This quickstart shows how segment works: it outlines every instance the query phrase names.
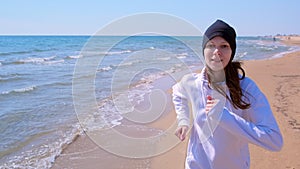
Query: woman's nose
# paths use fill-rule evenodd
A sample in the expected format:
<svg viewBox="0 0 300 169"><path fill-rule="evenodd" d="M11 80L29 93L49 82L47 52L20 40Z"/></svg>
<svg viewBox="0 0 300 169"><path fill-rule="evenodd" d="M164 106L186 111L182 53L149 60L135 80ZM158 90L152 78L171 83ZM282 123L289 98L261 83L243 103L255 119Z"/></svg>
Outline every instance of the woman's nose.
<svg viewBox="0 0 300 169"><path fill-rule="evenodd" d="M216 55L220 55L221 53L221 51L219 47L216 47L213 53Z"/></svg>

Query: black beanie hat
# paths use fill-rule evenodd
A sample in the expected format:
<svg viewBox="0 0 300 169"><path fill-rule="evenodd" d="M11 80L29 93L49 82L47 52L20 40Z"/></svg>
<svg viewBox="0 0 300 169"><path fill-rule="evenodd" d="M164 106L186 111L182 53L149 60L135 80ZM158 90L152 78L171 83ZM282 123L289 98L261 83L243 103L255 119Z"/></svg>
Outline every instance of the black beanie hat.
<svg viewBox="0 0 300 169"><path fill-rule="evenodd" d="M222 37L229 43L232 50L232 53L230 61L232 61L233 58L235 54L236 48L236 33L234 29L229 25L223 21L221 20L217 20L209 27L208 28L204 34L203 39L202 46L203 52L207 42L217 36L221 36Z"/></svg>

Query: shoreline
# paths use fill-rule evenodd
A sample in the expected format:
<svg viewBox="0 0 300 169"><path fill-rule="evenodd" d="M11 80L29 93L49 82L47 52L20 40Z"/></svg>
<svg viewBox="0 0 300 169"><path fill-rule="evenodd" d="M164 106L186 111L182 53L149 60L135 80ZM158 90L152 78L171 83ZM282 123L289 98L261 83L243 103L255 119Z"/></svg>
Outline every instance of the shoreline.
<svg viewBox="0 0 300 169"><path fill-rule="evenodd" d="M85 133L83 135L79 135L74 142L70 144L62 151L61 155L57 157L52 167L53 168L86 168L95 168L95 166L100 166L107 169L114 169L123 168L134 169L136 168L151 169L155 158L161 155L156 155L153 157L137 159L129 158L122 157L108 152L100 147ZM170 87L176 82L168 76L165 76L158 79L151 83L154 87L159 89L165 92L167 100L167 105L171 107L166 107L164 111L160 114L159 119L142 125L129 121L125 119L121 120L121 125L115 126L114 129L119 132L127 136L137 138L141 138L141 135L145 137L153 136L153 133L160 131L165 131L176 122L176 115L173 108L171 101L171 94ZM147 101L148 94L147 94L144 101L136 107L138 109L143 110L147 109L150 105ZM169 151L158 154L169 154ZM175 146L175 148L171 148L171 152L179 146ZM184 148L180 151L184 152ZM182 158L182 162L184 162L184 158Z"/></svg>
<svg viewBox="0 0 300 169"><path fill-rule="evenodd" d="M282 55L282 57L265 60L257 60L243 61L243 69L245 67L246 75L255 81L260 88L267 97L284 138L284 148L279 152L270 152L254 145L250 145L251 164L251 168L272 168L276 169L287 168L296 168L300 167L300 153L297 151L300 147L300 120L299 105L296 104L299 102L300 74L300 51L294 52ZM64 149L60 156L57 157L52 168L93 168L97 167L109 169L127 168L129 169L140 168L159 169L164 168L169 169L183 169L186 151L187 139L176 146L169 151L155 157L142 159L133 159L120 157L112 154L100 148L86 135L80 135L76 140ZM164 113L159 121L150 125L151 127L164 129L174 122L175 115L174 108ZM281 41L290 46L290 42ZM171 94L169 90L165 93ZM294 44L299 42L294 42Z"/></svg>

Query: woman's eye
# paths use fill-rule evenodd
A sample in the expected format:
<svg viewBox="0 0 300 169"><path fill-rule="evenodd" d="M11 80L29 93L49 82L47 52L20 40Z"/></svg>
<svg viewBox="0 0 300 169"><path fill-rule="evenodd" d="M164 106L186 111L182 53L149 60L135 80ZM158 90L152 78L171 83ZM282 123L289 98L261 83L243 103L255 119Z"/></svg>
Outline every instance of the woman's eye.
<svg viewBox="0 0 300 169"><path fill-rule="evenodd" d="M215 45L211 44L207 44L206 47L207 48L215 48Z"/></svg>
<svg viewBox="0 0 300 169"><path fill-rule="evenodd" d="M230 47L228 46L230 45L221 45L221 48L225 49Z"/></svg>

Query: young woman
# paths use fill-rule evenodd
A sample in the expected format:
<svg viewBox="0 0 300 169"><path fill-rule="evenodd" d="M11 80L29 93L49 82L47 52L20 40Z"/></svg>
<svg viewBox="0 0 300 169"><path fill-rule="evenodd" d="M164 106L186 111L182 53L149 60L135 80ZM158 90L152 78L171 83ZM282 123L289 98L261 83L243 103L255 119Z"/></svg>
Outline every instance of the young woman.
<svg viewBox="0 0 300 169"><path fill-rule="evenodd" d="M258 87L250 78L246 77L240 62L233 61L236 48L236 34L234 29L224 21L218 20L205 31L202 45L205 62L205 66L200 74L190 74L183 77L182 80L173 86L173 101L177 115L178 127L175 133L180 140L184 140L190 127L190 107L194 118L189 141L185 166L186 169L246 169L250 167L250 161L248 143L251 143L272 151L279 151L283 145L283 140L279 128L273 115L269 104L265 96Z"/></svg>

